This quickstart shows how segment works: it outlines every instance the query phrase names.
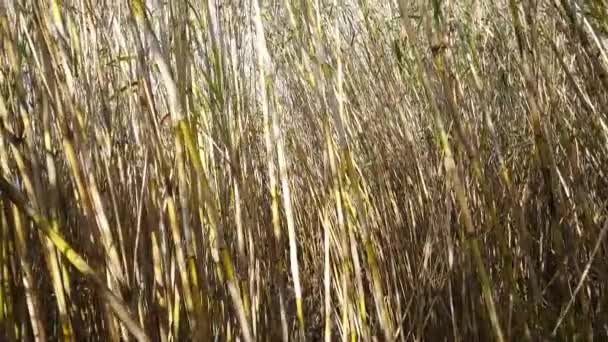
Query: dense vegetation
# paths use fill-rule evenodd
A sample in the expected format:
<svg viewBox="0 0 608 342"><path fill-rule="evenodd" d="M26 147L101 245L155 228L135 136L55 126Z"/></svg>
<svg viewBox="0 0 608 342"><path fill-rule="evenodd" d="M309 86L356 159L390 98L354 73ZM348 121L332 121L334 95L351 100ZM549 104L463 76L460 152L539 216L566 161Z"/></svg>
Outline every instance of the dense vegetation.
<svg viewBox="0 0 608 342"><path fill-rule="evenodd" d="M606 125L608 100L608 3L604 0L394 1L346 0L302 1L218 0L161 1L17 0L0 3L0 340L106 341L309 340L483 341L608 338L608 245L604 236L608 228L608 129Z"/></svg>

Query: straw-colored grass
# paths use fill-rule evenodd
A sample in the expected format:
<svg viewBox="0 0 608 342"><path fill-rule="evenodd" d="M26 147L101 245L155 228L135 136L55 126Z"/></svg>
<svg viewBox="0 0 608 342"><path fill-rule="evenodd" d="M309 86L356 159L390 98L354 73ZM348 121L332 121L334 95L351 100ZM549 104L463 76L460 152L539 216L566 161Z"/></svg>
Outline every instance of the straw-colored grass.
<svg viewBox="0 0 608 342"><path fill-rule="evenodd" d="M19 0L0 2L0 341L156 341L259 340L392 341L583 340L608 338L607 278L608 125L605 110L608 104L608 4L604 1L459 1L271 1Z"/></svg>

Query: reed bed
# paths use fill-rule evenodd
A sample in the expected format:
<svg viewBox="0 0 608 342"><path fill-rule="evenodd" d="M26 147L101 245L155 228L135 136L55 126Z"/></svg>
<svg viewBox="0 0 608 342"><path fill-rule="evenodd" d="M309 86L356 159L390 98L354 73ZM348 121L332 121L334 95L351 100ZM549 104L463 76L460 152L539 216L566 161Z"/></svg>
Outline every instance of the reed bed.
<svg viewBox="0 0 608 342"><path fill-rule="evenodd" d="M17 0L0 2L0 336L2 341L301 341L413 341L600 340L608 338L608 246L605 237L608 226L608 128L606 124L608 99L608 3L604 1L531 0L393 1L348 0L302 1Z"/></svg>

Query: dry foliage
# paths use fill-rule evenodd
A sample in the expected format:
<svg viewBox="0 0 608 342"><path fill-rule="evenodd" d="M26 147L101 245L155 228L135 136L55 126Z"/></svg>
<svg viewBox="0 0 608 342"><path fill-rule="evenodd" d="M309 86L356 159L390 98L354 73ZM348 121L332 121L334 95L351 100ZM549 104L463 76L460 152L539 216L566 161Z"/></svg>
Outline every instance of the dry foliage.
<svg viewBox="0 0 608 342"><path fill-rule="evenodd" d="M608 129L606 125L608 100L608 5L605 0L393 1L344 0L305 1L215 0L162 1L16 0L0 4L0 340L123 341L291 340L478 341L608 339L607 263Z"/></svg>

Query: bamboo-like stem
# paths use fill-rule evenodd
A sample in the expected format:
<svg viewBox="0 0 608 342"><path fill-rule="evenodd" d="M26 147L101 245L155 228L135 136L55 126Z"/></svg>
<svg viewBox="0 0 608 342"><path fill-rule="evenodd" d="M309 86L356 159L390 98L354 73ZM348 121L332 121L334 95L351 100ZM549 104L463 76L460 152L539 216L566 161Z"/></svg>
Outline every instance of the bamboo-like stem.
<svg viewBox="0 0 608 342"><path fill-rule="evenodd" d="M192 161L199 181L202 187L204 201L209 207L209 220L212 228L216 234L215 246L220 252L220 259L226 273L228 289L237 313L245 341L252 341L250 329L245 317L242 299L237 286L232 259L225 244L216 206L207 181L203 172L200 157L194 146L194 141L189 127L186 121L182 106L175 82L172 77L169 65L160 51L157 39L150 27L149 21L144 11L144 3L140 0L134 0L129 3L132 15L151 47L152 57L159 68L168 93L171 118L175 128L175 138L179 168L180 159L183 163L183 155L186 149ZM186 189L181 187L180 192L185 195Z"/></svg>
<svg viewBox="0 0 608 342"><path fill-rule="evenodd" d="M93 283L118 317L135 337L139 341L149 341L148 337L145 333L130 316L128 310L119 297L106 287L102 279L89 265L53 228L53 224L43 217L32 207L27 202L21 193L2 175L0 175L0 189L6 195L19 211L28 217L35 225L39 229L52 241L55 247L73 266Z"/></svg>
<svg viewBox="0 0 608 342"><path fill-rule="evenodd" d="M278 114L280 108L276 102L271 114L270 97L267 92L274 90L273 81L266 78L272 71L272 62L266 46L266 38L258 1L253 0L253 23L256 31L255 46L257 54L257 65L260 90L260 101L265 122L266 148L269 160L269 173L274 175L274 157L278 159L278 168L281 191L287 224L289 248L289 257L293 282L296 305L296 315L298 320L300 332L302 336L305 330L304 314L303 310L302 293L299 275L298 256L289 182L286 159L281 136L278 125ZM275 235L280 243L280 228L278 228L278 213L277 184L273 185L271 180L272 210L275 230Z"/></svg>
<svg viewBox="0 0 608 342"><path fill-rule="evenodd" d="M480 251L479 242L475 235L478 233L474 226L471 215L470 210L462 182L457 172L456 165L440 113L435 99L431 99L431 103L433 111L433 121L444 157L444 164L446 172L450 178L457 203L461 211L463 222L463 234L467 239L471 247L472 253L487 309L494 331L497 341L504 341L504 336L499 322L490 284ZM401 0L399 6L402 18L401 21L409 40L413 38L412 34L413 30L407 20L407 4ZM427 96L432 96L433 92L428 82L426 75L419 75L423 83ZM418 65L418 72L423 74L421 59L418 55L417 51L414 51L416 61ZM440 57L435 59L439 66L443 68ZM435 56L442 56L441 52Z"/></svg>

